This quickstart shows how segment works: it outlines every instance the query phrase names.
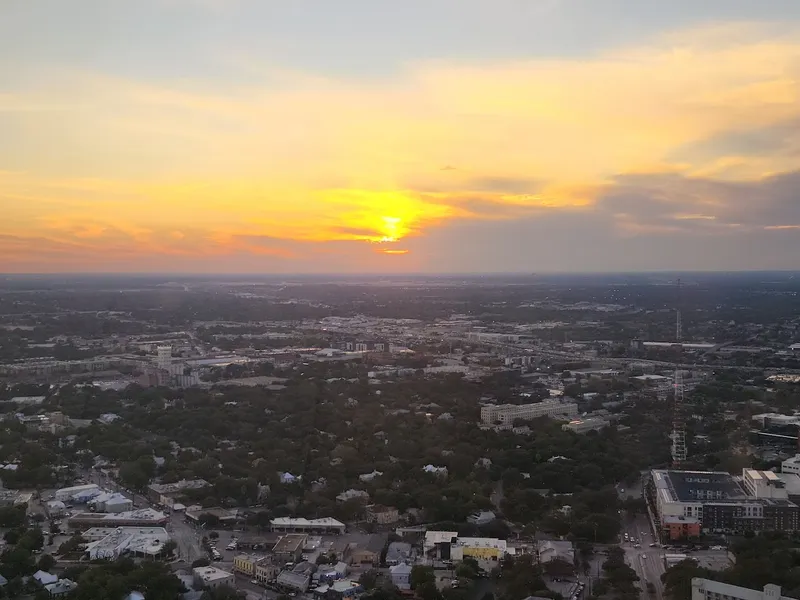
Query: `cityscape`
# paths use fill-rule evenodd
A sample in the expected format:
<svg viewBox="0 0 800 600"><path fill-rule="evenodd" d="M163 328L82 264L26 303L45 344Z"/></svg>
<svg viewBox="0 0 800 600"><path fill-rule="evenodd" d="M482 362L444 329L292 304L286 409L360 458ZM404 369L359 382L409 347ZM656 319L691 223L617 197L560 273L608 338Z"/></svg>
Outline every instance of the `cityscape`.
<svg viewBox="0 0 800 600"><path fill-rule="evenodd" d="M800 600L800 0L0 0L0 600Z"/></svg>
<svg viewBox="0 0 800 600"><path fill-rule="evenodd" d="M798 281L791 273L695 274L548 276L223 277L6 275L0 283L0 400L4 409L0 445L6 549L0 567L9 592L72 597L128 585L128 595L162 593L185 598L285 598L419 597L428 600L649 597L655 599L794 594L792 542L800 532L800 319L797 310Z"/></svg>

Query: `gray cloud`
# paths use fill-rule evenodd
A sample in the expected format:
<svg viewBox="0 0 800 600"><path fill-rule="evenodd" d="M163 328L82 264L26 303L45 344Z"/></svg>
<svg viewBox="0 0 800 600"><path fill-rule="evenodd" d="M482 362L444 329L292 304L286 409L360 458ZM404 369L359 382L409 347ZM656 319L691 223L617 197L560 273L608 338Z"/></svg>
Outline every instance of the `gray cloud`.
<svg viewBox="0 0 800 600"><path fill-rule="evenodd" d="M705 140L697 141L679 148L667 158L677 162L702 163L723 156L745 156L782 155L795 156L800 155L800 119L794 118L767 127L742 129L735 131L725 132Z"/></svg>
<svg viewBox="0 0 800 600"><path fill-rule="evenodd" d="M604 212L633 220L644 225L667 225L689 229L738 226L760 228L800 224L800 171L776 174L756 182L729 182L698 178L689 178L676 174L625 175L617 177L598 199L598 208Z"/></svg>

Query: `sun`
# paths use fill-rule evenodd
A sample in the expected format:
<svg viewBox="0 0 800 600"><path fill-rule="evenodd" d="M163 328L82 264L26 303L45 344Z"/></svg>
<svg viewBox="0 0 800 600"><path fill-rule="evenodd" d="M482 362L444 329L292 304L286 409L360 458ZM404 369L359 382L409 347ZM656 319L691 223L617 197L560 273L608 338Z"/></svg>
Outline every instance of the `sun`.
<svg viewBox="0 0 800 600"><path fill-rule="evenodd" d="M390 243L398 241L401 238L408 233L408 228L403 226L403 222L400 217L388 216L382 216L380 220L381 222L380 231L383 234L379 241L383 243Z"/></svg>

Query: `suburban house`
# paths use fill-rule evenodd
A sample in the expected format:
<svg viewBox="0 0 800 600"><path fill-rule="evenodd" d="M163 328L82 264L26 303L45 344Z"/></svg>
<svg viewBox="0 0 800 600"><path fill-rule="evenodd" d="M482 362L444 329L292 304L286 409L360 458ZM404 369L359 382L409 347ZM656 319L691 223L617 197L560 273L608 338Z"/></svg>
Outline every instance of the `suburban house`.
<svg viewBox="0 0 800 600"><path fill-rule="evenodd" d="M411 566L405 563L399 563L389 568L392 584L401 590L410 590L411 586L410 583L410 579L412 568Z"/></svg>

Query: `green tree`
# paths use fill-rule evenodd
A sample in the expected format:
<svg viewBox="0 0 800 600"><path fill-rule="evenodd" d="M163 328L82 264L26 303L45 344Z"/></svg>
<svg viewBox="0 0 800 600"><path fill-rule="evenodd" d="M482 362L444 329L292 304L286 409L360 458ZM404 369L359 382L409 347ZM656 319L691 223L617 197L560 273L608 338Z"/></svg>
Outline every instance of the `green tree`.
<svg viewBox="0 0 800 600"><path fill-rule="evenodd" d="M56 564L55 558L49 554L42 554L37 564L38 569L49 572Z"/></svg>
<svg viewBox="0 0 800 600"><path fill-rule="evenodd" d="M379 573L374 569L370 569L361 574L359 578L359 582L363 587L367 591L373 590L376 586L378 578Z"/></svg>
<svg viewBox="0 0 800 600"><path fill-rule="evenodd" d="M435 575L433 567L418 565L413 565L410 575L410 582L411 588L416 590L420 586L427 583L435 585Z"/></svg>

